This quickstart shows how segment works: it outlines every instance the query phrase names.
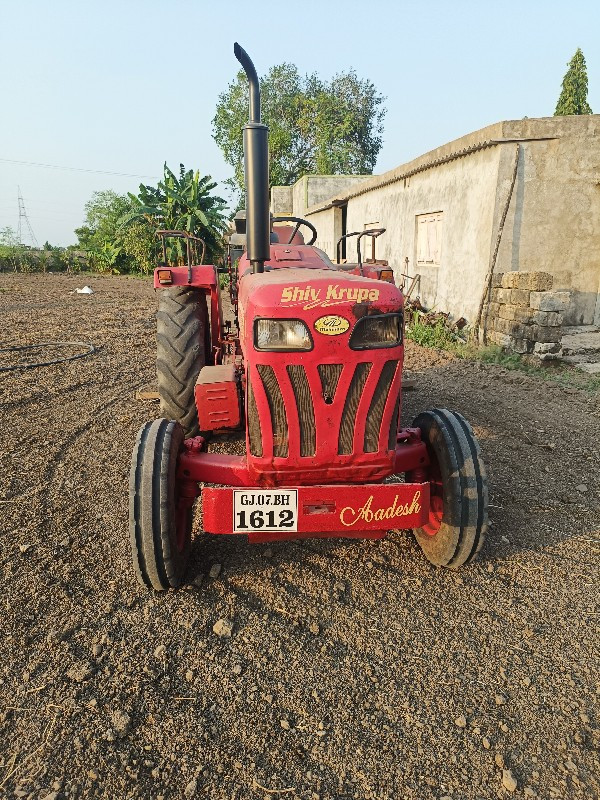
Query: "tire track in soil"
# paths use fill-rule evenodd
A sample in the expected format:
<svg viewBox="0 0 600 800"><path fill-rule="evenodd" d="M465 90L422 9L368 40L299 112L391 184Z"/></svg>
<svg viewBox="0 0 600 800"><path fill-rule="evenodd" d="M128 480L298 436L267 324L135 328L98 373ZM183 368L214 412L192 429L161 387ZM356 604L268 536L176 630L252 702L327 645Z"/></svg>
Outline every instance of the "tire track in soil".
<svg viewBox="0 0 600 800"><path fill-rule="evenodd" d="M43 401L47 403L54 400L61 398L62 395L71 393L78 390L92 386L97 385L97 379L90 379L86 381L64 387L60 387L52 391L45 390L35 394L32 394L26 397L20 397L13 400L0 402L0 409L4 412L9 411L16 408L21 409L25 405Z"/></svg>
<svg viewBox="0 0 600 800"><path fill-rule="evenodd" d="M53 456L46 468L46 492L50 491L50 486L58 465L63 463L64 456L70 447L76 444L77 440L98 422L103 414L107 412L118 402L123 399L124 394L120 394L104 403L92 411L92 415L88 419L68 433L67 437L60 442L58 448L53 452Z"/></svg>

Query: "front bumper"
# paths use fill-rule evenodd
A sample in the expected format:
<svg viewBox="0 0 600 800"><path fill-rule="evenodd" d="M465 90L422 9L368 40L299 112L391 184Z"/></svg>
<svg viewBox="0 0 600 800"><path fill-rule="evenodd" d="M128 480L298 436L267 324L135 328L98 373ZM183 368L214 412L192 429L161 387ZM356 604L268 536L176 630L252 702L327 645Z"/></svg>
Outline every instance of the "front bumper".
<svg viewBox="0 0 600 800"><path fill-rule="evenodd" d="M389 484L297 486L298 498L297 530L281 532L262 532L258 530L248 532L249 542L259 542L308 537L382 538L388 530L418 528L426 524L429 516L429 483L395 483ZM232 534L234 525L234 508L233 493L240 490L229 487L204 487L201 492L204 531L214 534Z"/></svg>

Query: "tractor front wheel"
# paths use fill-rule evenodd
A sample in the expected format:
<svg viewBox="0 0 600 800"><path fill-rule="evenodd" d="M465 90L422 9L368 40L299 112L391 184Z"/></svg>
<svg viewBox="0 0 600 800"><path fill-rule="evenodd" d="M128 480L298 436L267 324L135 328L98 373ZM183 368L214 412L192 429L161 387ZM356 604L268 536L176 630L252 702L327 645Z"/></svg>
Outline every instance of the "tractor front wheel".
<svg viewBox="0 0 600 800"><path fill-rule="evenodd" d="M156 590L175 588L182 583L190 552L192 521L192 503L186 498L179 495L176 482L176 472L178 456L183 447L184 431L178 423L164 419L159 419L144 425L138 434L132 457L130 477L130 540L135 572L139 583Z"/></svg>
<svg viewBox="0 0 600 800"><path fill-rule="evenodd" d="M425 526L414 531L416 538L428 560L438 566L457 568L473 559L482 546L487 528L488 516L488 493L486 472L479 445L470 425L460 414L444 409L432 409L419 414L411 426L421 428L421 434L429 455L430 508L429 521Z"/></svg>
<svg viewBox="0 0 600 800"><path fill-rule="evenodd" d="M199 289L184 286L160 289L157 317L157 373L161 412L164 416L180 423L187 439L198 434L198 420L194 397L194 387L199 373L210 357L210 336L206 298Z"/></svg>

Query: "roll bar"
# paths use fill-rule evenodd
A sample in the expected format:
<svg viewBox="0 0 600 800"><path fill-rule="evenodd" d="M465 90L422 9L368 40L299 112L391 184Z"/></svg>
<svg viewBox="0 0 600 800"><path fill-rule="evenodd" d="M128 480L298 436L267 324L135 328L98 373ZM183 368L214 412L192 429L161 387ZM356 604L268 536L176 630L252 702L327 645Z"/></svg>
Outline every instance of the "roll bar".
<svg viewBox="0 0 600 800"><path fill-rule="evenodd" d="M363 271L362 256L361 252L360 241L363 237L368 236L374 239L386 232L386 228L377 228L363 231L362 232L358 231L345 234L338 241L336 247L336 263L340 265L340 248L343 240L356 236L357 237L357 254L359 270L361 275L364 275Z"/></svg>
<svg viewBox="0 0 600 800"><path fill-rule="evenodd" d="M186 264L188 268L188 282L191 283L192 279L192 255L197 263L198 261L198 250L197 243L202 244L202 251L199 260L199 264L203 264L206 248L206 244L204 240L185 231L161 229L156 231L156 235L161 238L162 244L163 262L167 263L166 246L166 238L181 238L185 240L186 246Z"/></svg>

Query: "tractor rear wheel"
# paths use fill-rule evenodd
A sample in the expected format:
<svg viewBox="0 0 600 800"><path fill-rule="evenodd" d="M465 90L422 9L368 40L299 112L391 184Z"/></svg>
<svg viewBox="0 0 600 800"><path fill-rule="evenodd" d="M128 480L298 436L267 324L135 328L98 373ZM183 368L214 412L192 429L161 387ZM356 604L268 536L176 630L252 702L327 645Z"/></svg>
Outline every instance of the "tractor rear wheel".
<svg viewBox="0 0 600 800"><path fill-rule="evenodd" d="M198 420L194 397L195 382L200 371L210 356L210 336L206 298L199 290L189 287L174 287L160 290L157 317L157 374L161 413L167 418L179 422L187 438L198 435Z"/></svg>
<svg viewBox="0 0 600 800"><path fill-rule="evenodd" d="M422 438L427 448L430 459L429 475L430 487L430 511L429 522L422 528L415 530L415 536L427 559L435 565L456 568L472 560L483 544L488 522L488 492L486 472L478 442L469 423L458 413L444 409L432 409L418 415L411 425L421 429Z"/></svg>
<svg viewBox="0 0 600 800"><path fill-rule="evenodd" d="M135 572L139 583L159 591L177 587L182 583L190 552L192 521L192 504L179 499L176 481L177 458L183 447L184 431L178 423L164 419L159 419L145 424L139 432L132 456L129 491L130 505L130 540Z"/></svg>

